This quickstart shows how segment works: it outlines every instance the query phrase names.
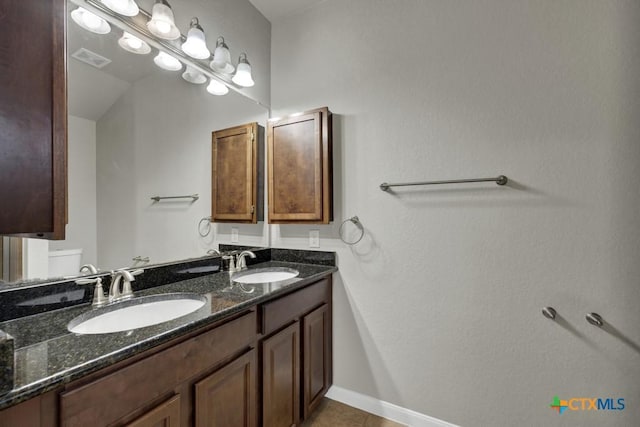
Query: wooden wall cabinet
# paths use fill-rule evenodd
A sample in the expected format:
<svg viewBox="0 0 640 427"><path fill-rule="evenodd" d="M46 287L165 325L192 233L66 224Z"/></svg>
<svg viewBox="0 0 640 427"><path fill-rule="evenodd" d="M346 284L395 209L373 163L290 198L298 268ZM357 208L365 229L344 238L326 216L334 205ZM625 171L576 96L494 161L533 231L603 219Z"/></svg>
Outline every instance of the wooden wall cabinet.
<svg viewBox="0 0 640 427"><path fill-rule="evenodd" d="M212 222L251 223L256 223L263 220L264 215L263 200L263 167L264 161L263 152L264 128L255 123L243 125L212 132L212 211L211 218Z"/></svg>
<svg viewBox="0 0 640 427"><path fill-rule="evenodd" d="M67 136L66 77L66 42L65 38L66 0L29 0L13 1L3 0L0 4L0 25L3 35L0 39L0 139L0 198L2 205L0 212L0 235L10 235L64 240L67 206Z"/></svg>
<svg viewBox="0 0 640 427"><path fill-rule="evenodd" d="M294 223L327 224L333 220L332 161L332 115L327 106L299 114L268 121L267 130L269 223Z"/></svg>

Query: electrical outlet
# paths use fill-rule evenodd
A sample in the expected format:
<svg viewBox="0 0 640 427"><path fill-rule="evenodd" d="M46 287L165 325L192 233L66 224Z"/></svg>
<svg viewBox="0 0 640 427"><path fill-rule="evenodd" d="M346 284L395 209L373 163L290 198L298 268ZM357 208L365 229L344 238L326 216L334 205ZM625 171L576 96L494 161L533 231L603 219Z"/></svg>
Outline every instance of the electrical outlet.
<svg viewBox="0 0 640 427"><path fill-rule="evenodd" d="M312 248L319 248L320 246L320 241L319 230L310 230L309 235L309 247Z"/></svg>
<svg viewBox="0 0 640 427"><path fill-rule="evenodd" d="M231 230L231 243L238 243L239 241L239 235L238 228L234 227L232 227Z"/></svg>

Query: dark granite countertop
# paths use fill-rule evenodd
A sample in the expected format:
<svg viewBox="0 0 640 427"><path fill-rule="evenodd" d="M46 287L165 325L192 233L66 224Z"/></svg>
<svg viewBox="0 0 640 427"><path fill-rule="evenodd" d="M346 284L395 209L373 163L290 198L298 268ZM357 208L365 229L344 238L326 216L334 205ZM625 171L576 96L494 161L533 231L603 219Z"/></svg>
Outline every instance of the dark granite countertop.
<svg viewBox="0 0 640 427"><path fill-rule="evenodd" d="M250 269L269 267L284 267L299 270L299 275L295 278L274 284L241 286L231 282L229 272L220 272L135 292L138 296L177 292L189 292L201 294L207 299L207 304L197 311L174 320L129 331L95 335L80 335L68 332L66 326L71 319L92 309L89 304L84 304L20 318L0 323L0 329L14 337L15 353L14 389L0 397L0 410L53 389L189 332L213 323L258 304L307 285L336 271L336 266L307 264L286 261L268 261L249 266Z"/></svg>

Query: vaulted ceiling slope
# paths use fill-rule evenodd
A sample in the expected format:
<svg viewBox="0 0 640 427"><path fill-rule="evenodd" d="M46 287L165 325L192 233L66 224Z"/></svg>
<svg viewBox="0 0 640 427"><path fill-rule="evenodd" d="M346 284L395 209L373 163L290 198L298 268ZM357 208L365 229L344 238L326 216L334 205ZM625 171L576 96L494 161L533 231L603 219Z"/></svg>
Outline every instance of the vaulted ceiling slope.
<svg viewBox="0 0 640 427"><path fill-rule="evenodd" d="M326 0L250 0L253 5L271 22L273 22L279 18L290 15L299 11L310 8Z"/></svg>

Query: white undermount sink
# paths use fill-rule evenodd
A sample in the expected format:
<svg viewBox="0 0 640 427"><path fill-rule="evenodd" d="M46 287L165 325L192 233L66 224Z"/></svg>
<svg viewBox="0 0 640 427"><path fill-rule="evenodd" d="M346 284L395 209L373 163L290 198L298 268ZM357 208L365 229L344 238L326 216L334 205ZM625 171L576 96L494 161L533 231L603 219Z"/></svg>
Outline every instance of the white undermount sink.
<svg viewBox="0 0 640 427"><path fill-rule="evenodd" d="M189 293L177 293L173 294L162 294L136 298L113 304L84 313L71 320L67 326L68 331L80 334L98 334L127 331L166 322L189 314L199 309L205 305L206 299L201 295Z"/></svg>
<svg viewBox="0 0 640 427"><path fill-rule="evenodd" d="M230 278L232 281L243 284L260 284L280 282L293 278L298 276L299 272L297 270L281 267L276 268L268 268L251 270L238 273Z"/></svg>

